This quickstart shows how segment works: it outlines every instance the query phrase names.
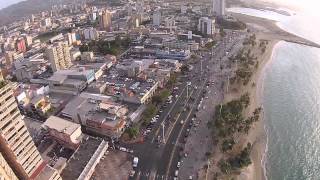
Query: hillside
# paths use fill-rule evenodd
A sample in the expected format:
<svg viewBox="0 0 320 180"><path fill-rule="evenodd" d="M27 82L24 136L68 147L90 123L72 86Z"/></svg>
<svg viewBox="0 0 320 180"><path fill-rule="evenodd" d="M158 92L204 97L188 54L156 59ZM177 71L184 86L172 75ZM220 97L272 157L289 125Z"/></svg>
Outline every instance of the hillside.
<svg viewBox="0 0 320 180"><path fill-rule="evenodd" d="M1 10L0 11L0 26L1 26L14 21L22 18L31 16L31 14L33 14L46 10L51 9L52 5L68 2L72 2L74 1L62 0L26 0L10 6Z"/></svg>

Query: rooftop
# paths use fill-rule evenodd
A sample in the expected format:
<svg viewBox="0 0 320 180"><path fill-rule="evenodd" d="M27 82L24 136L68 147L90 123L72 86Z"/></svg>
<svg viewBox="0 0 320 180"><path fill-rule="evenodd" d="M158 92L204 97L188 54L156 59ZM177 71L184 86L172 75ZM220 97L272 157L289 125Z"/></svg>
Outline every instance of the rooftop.
<svg viewBox="0 0 320 180"><path fill-rule="evenodd" d="M102 139L90 137L91 136L86 136L78 149L69 160L69 162L65 168L61 173L62 180L63 179L78 179L78 178L90 160L93 155L96 151L101 143L102 143Z"/></svg>
<svg viewBox="0 0 320 180"><path fill-rule="evenodd" d="M63 119L55 116L50 116L43 125L43 127L48 127L48 128L57 130L57 131L62 133L62 132L69 135L72 135L74 131L76 131L79 127L80 129L80 125Z"/></svg>

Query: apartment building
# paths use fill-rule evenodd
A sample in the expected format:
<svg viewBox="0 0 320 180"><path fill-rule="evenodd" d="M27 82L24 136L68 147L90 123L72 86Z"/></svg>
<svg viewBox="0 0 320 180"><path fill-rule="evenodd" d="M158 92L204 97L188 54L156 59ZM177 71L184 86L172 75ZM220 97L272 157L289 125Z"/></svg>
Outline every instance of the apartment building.
<svg viewBox="0 0 320 180"><path fill-rule="evenodd" d="M0 176L1 180L18 180L17 176L15 174L2 155L2 153L0 153Z"/></svg>
<svg viewBox="0 0 320 180"><path fill-rule="evenodd" d="M53 45L48 47L46 50L46 56L51 64L51 67L54 72L58 70L68 69L68 68L72 66L70 51L70 46L69 48L68 43L62 42L58 42Z"/></svg>
<svg viewBox="0 0 320 180"><path fill-rule="evenodd" d="M44 173L43 169L44 170L47 165L43 160L32 139L30 135L19 111L17 104L13 95L12 85L3 81L0 84L0 130L0 150L5 160L17 177L19 179L36 179L39 175ZM54 176L50 176L48 179L56 180L61 179L59 175L55 170L53 173Z"/></svg>

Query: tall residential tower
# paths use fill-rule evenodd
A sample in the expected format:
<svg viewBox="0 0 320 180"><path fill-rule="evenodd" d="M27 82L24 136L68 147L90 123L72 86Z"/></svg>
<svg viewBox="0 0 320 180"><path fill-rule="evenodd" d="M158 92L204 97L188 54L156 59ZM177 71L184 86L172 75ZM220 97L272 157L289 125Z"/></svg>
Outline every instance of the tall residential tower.
<svg viewBox="0 0 320 180"><path fill-rule="evenodd" d="M27 179L31 179L40 180L44 174L47 179L54 180L61 180L60 176L56 170L52 170L52 173L48 175L46 169L48 166L43 160L32 139L28 131L20 113L17 104L13 95L12 84L2 81L0 83L0 152L0 180L3 177L11 179L20 179L24 180Z"/></svg>
<svg viewBox="0 0 320 180"><path fill-rule="evenodd" d="M103 11L99 19L100 27L103 30L110 32L112 28L111 29L112 23L112 15L110 11L106 10L104 11Z"/></svg>
<svg viewBox="0 0 320 180"><path fill-rule="evenodd" d="M70 52L70 48L67 43L58 42L53 45L48 47L46 50L46 56L51 64L51 67L53 71L61 70L70 68L72 65Z"/></svg>
<svg viewBox="0 0 320 180"><path fill-rule="evenodd" d="M225 15L225 0L213 0L213 12L216 16L220 17Z"/></svg>

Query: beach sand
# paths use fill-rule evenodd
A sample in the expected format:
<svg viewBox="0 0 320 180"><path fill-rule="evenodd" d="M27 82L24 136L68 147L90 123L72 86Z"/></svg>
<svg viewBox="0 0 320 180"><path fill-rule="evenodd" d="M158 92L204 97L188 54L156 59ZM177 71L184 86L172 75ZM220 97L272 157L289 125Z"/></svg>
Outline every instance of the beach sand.
<svg viewBox="0 0 320 180"><path fill-rule="evenodd" d="M247 140L242 144L247 144L247 142L253 143L253 147L251 155L252 164L241 172L241 173L238 177L239 180L264 180L265 178L263 160L263 156L264 156L267 143L267 139L266 132L264 126L264 118L262 113L260 120L254 124L249 133L245 138ZM262 106L262 102L263 84L264 79L268 65L271 61L272 57L272 54L274 47L278 41L276 40L271 40L266 52L263 56L260 57L260 62L262 62L252 79L252 82L256 82L256 86L251 88L245 88L244 91L247 90L251 95L250 100L251 98L251 103L248 109L248 116L253 112L255 108Z"/></svg>

